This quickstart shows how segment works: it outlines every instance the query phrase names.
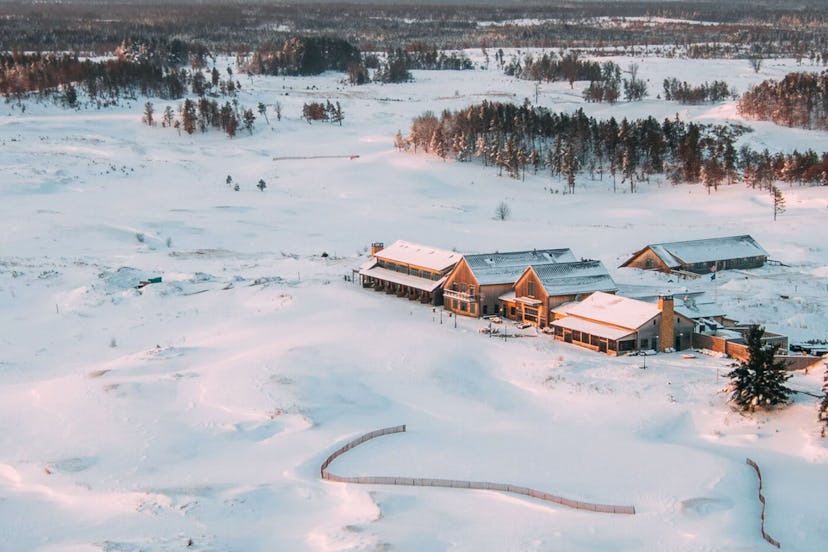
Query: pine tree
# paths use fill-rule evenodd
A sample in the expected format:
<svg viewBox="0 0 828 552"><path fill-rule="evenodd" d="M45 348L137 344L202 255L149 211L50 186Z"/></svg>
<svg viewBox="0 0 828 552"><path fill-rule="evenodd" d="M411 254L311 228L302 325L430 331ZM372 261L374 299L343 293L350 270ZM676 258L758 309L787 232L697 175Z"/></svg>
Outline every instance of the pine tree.
<svg viewBox="0 0 828 552"><path fill-rule="evenodd" d="M259 191L264 191L264 190L266 187L266 182L262 179L260 179L257 184L257 188L261 190Z"/></svg>
<svg viewBox="0 0 828 552"><path fill-rule="evenodd" d="M791 376L787 372L783 362L774 360L779 346L775 345L769 346L763 343L764 328L754 325L750 329L747 335L747 342L749 358L728 374L733 388L731 400L736 403L740 410L753 412L757 408L764 408L788 403L790 395L793 391L784 384Z"/></svg>
<svg viewBox="0 0 828 552"><path fill-rule="evenodd" d="M182 118L182 124L183 128L187 134L191 134L195 131L197 119L195 104L189 99L185 99L181 114Z"/></svg>
<svg viewBox="0 0 828 552"><path fill-rule="evenodd" d="M783 195L779 188L775 186L771 186L771 191L773 206L773 212L774 220L776 220L779 213L783 213L785 210L785 200Z"/></svg>
<svg viewBox="0 0 828 552"><path fill-rule="evenodd" d="M822 388L823 396L822 400L819 406L819 412L818 417L819 421L823 423L822 436L825 437L826 431L828 428L828 367L826 370L824 377L824 383Z"/></svg>
<svg viewBox="0 0 828 552"><path fill-rule="evenodd" d="M153 113L154 115L154 110L152 102L147 101L145 105L145 110L143 120L149 127L154 125Z"/></svg>
<svg viewBox="0 0 828 552"><path fill-rule="evenodd" d="M252 109L246 109L243 113L243 123L246 130L252 135L253 128L255 119L255 115L253 113Z"/></svg>
<svg viewBox="0 0 828 552"><path fill-rule="evenodd" d="M259 102L257 107L259 114L265 117L266 121L266 122L269 126L269 120L267 116L265 103Z"/></svg>

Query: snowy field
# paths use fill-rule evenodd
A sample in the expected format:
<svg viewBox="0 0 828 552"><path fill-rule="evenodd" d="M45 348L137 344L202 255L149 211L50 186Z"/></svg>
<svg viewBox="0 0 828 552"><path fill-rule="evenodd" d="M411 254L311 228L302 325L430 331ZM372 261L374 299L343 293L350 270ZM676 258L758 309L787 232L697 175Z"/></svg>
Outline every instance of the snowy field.
<svg viewBox="0 0 828 552"><path fill-rule="evenodd" d="M361 289L345 279L365 259L370 242L408 240L463 252L570 247L576 256L603 260L623 290L660 292L707 291L733 318L761 324L799 340L828 337L828 188L782 187L788 209L774 223L769 195L733 185L710 195L699 185L650 184L635 194L613 193L611 181L579 180L575 195L561 195L565 184L540 173L519 181L497 176L497 170L394 151L393 136L426 110L457 109L483 100L534 101L535 84L506 78L492 66L488 72L415 72L414 84L343 86L339 73L310 78L242 77L241 105L268 104L270 124L257 118L255 132L230 139L218 132L189 136L141 123L143 100L118 109L70 111L30 103L25 112L7 103L0 108L0 549L45 551L248 550L762 550L756 477L744 460L752 457L762 468L768 502L767 530L787 550L822 550L828 540L824 496L828 483L828 441L819 438L815 398L800 393L788 409L746 417L730 410L724 390L729 359L669 354L612 359L532 333L506 341L481 335L482 321L442 317L430 307ZM700 61L650 58L636 60L653 96L637 104L582 104L583 83L540 84L539 104L567 112L580 107L599 117L674 116L711 123L738 120L734 103L688 107L655 99L665 76L696 83L724 78L738 89L797 69L793 61L768 61L757 76L745 61ZM748 233L784 265L688 282L616 267L647 243ZM318 466L336 447L366 431L406 423L409 432L373 440L335 461L330 471L342 475L394 475L484 480L528 486L578 500L636 506L635 516L595 514L486 491L347 485L321 481ZM828 150L828 135L747 122L755 130L742 138L758 148ZM303 102L339 101L346 117L341 127L299 120ZM821 369L795 374L789 385L816 394L823 381ZM509 220L495 221L494 208L503 199L512 207ZM139 281L159 275L164 281L137 290ZM281 159L337 155L359 155L355 158ZM228 174L241 185L238 193L225 184ZM275 121L274 103L281 103L283 120ZM157 115L168 104L154 99Z"/></svg>

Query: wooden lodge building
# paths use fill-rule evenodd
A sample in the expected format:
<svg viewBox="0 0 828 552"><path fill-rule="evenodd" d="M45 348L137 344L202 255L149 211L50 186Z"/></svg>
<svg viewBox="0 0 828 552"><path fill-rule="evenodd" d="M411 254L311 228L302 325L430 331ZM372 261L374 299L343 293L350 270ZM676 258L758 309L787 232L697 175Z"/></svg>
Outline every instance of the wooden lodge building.
<svg viewBox="0 0 828 552"><path fill-rule="evenodd" d="M579 300L583 297L597 291L612 293L617 292L617 287L601 261L589 260L576 262L538 264L530 265L516 281L513 290L501 296L502 311L507 318L541 327L547 327L551 320L550 311L563 303Z"/></svg>
<svg viewBox="0 0 828 552"><path fill-rule="evenodd" d="M675 311L673 296L662 296L656 304L601 292L595 292L582 301L563 305L555 309L553 314L556 319L551 322L552 333L556 339L615 356L639 350L683 350L691 347L695 322Z"/></svg>
<svg viewBox="0 0 828 552"><path fill-rule="evenodd" d="M464 255L447 279L443 291L445 308L457 314L474 317L501 314L502 308L500 297L513 291L515 283L530 265L563 263L574 262L576 258L570 249L546 249L540 250Z"/></svg>
<svg viewBox="0 0 828 552"><path fill-rule="evenodd" d="M413 300L436 305L442 304L442 287L448 275L462 257L460 253L435 248L399 240L386 248L381 242L372 244L371 259L357 269L362 286Z"/></svg>
<svg viewBox="0 0 828 552"><path fill-rule="evenodd" d="M686 272L698 274L705 274L725 269L737 269L756 268L764 265L768 257L767 253L750 235L742 235L648 245L635 253L620 267L631 267L668 272Z"/></svg>

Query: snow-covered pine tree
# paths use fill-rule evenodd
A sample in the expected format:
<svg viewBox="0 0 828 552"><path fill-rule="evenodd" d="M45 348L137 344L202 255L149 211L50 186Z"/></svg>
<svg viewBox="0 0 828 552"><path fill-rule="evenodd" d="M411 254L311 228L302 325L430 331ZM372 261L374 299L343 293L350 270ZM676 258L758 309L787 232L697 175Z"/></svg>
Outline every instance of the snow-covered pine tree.
<svg viewBox="0 0 828 552"><path fill-rule="evenodd" d="M826 368L822 390L823 392L823 397L820 403L818 417L819 421L823 423L822 434L823 438L828 430L828 368Z"/></svg>
<svg viewBox="0 0 828 552"><path fill-rule="evenodd" d="M784 384L791 376L786 370L784 363L775 360L775 355L778 349L779 345L767 345L762 342L764 328L755 325L750 328L747 337L747 342L749 358L728 374L733 388L731 399L741 410L753 412L756 408L765 408L788 403L790 395L793 391Z"/></svg>

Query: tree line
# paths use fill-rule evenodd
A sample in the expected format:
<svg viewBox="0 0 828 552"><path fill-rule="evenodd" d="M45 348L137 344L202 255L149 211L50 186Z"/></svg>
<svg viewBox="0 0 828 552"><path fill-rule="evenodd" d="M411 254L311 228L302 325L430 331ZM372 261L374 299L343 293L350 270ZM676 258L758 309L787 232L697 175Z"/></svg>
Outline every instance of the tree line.
<svg viewBox="0 0 828 552"><path fill-rule="evenodd" d="M6 0L0 20L0 50L111 52L124 36L145 36L156 40L166 37L197 37L213 51L233 53L245 45L254 48L273 39L293 34L322 35L337 32L365 51L384 51L418 41L434 42L440 50L474 47L523 47L604 48L608 46L673 45L695 55L709 55L713 49L722 53L721 45L760 46L766 57L828 51L828 7L821 0L800 0L782 3L735 0L726 3L683 0L672 2L649 0L633 2L584 1L580 2L477 3L443 2L428 5L429 17L423 17L423 8L414 3L360 2L333 5L323 2L223 2L219 0L183 0L176 2L109 2L94 0L50 3L48 9L31 0ZM621 24L612 24L612 18L629 18ZM520 23L526 18L536 21L532 26Z"/></svg>
<svg viewBox="0 0 828 552"><path fill-rule="evenodd" d="M781 81L767 80L752 88L741 96L738 105L739 112L746 117L762 120L768 120L783 126L823 130L828 129L828 71L820 74L796 72L787 74Z"/></svg>
<svg viewBox="0 0 828 552"><path fill-rule="evenodd" d="M152 56L131 56L121 51L114 59L99 60L81 59L76 54L38 53L17 53L0 54L0 93L7 97L21 100L25 97L58 98L71 107L75 107L78 97L76 88L80 88L92 102L100 106L117 104L121 98L135 99L137 95L158 97L164 99L178 99L190 92L196 95L233 95L240 86L229 70L225 76L214 67L205 73L201 68L190 70L173 64L163 63Z"/></svg>
<svg viewBox="0 0 828 552"><path fill-rule="evenodd" d="M429 111L415 118L406 137L397 132L394 145L401 150L419 150L463 162L477 160L514 178L522 178L528 169L533 172L548 171L551 176L564 180L570 193L575 192L575 175L587 173L594 179L610 175L615 188L618 179L634 193L637 184L655 174L664 175L671 183L700 182L711 189L741 181L755 187L770 188L773 181L828 184L828 152L820 155L812 151L772 154L766 150L758 152L746 146L736 149L736 139L747 130L740 126L708 125L668 118L660 122L652 117L635 120L609 118L601 121L588 116L580 109L572 113L555 113L543 107L532 106L527 100L522 105L486 101L458 111L445 111L438 117Z"/></svg>
<svg viewBox="0 0 828 552"><path fill-rule="evenodd" d="M734 95L735 91L730 88L726 82L722 81L705 82L700 85L694 86L689 84L685 81L680 82L675 78L668 78L663 81L664 99L668 101L677 101L684 104L697 104L709 102L716 102L728 99Z"/></svg>

